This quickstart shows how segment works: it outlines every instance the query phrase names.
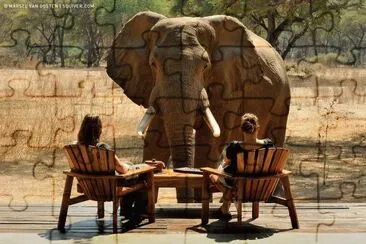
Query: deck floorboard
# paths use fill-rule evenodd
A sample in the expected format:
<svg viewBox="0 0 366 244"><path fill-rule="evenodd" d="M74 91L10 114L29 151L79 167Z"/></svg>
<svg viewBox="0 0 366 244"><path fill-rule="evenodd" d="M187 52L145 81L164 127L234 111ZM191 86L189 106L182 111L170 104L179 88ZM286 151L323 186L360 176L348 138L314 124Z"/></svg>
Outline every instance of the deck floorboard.
<svg viewBox="0 0 366 244"><path fill-rule="evenodd" d="M150 224L145 221L138 227L127 231L139 233L181 233L186 232L209 233L237 233L264 232L268 231L273 233L286 231L308 233L349 233L366 232L366 204L360 203L325 203L321 204L311 203L296 203L296 207L300 225L300 229L294 231L291 227L291 224L287 209L278 205L261 203L259 210L259 218L252 220L250 204L245 204L243 212L243 221L242 225L237 225L236 212L234 207L231 208L233 219L229 222L222 221L211 218L207 226L201 226L200 212L201 208L201 204L156 204L156 222ZM49 233L56 230L58 218L58 214L60 206L42 205L36 205L25 208L21 206L8 206L0 205L0 233L14 232L27 233ZM66 223L67 232L80 233L78 232L96 233L100 232L103 221L104 223L104 232L108 233L112 232L111 204L107 203L105 209L105 216L104 220L96 220L97 211L96 204L91 203L70 206ZM126 231L125 227L126 221L120 217L119 226L119 231L122 232ZM219 207L219 204L210 204L210 212Z"/></svg>

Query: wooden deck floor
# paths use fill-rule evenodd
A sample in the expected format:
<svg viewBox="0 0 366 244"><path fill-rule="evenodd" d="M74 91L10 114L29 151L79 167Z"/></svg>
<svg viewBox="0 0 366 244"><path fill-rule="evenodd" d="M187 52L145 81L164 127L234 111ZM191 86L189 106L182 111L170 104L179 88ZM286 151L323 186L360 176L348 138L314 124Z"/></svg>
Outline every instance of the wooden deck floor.
<svg viewBox="0 0 366 244"><path fill-rule="evenodd" d="M296 203L297 212L299 217L300 229L292 231L287 209L279 205L262 203L260 207L259 219L251 220L251 210L250 205L245 205L243 216L244 223L241 225L236 224L236 215L234 206L231 210L234 218L229 222L220 221L216 219L210 219L209 224L205 227L200 226L200 216L201 204L156 204L156 222L151 224L144 222L138 228L127 231L134 233L184 233L188 232L205 233L246 233L262 235L270 235L277 232L326 233L347 233L366 232L366 204L354 203L324 203L320 204L312 203ZM56 231L59 210L59 206L41 205L31 206L25 209L20 206L16 207L0 206L0 233L12 232L27 233L38 233L41 235L49 235ZM99 233L98 222L96 219L96 204L92 201L85 204L74 205L69 208L69 213L66 224L67 234L87 233ZM106 217L104 221L104 232L111 233L111 204L106 203ZM125 221L121 219L119 227L119 232L125 232L124 223ZM210 211L215 209L220 205L216 204L210 204Z"/></svg>

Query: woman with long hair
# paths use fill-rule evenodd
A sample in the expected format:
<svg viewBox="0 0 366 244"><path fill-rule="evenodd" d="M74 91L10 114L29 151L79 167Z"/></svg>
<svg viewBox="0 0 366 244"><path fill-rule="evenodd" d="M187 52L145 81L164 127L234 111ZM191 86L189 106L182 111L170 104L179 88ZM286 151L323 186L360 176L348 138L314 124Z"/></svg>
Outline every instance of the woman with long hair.
<svg viewBox="0 0 366 244"><path fill-rule="evenodd" d="M78 134L78 138L77 143L89 146L90 145L111 150L113 149L107 143L100 142L100 137L102 133L102 124L101 120L99 116L86 114L84 118L80 127ZM123 212L126 218L129 218L131 224L136 225L142 221L147 209L147 192L132 192L123 198ZM147 166L144 164L133 164L129 162L121 162L117 155L115 155L115 170L117 174L124 174L131 170L137 169ZM128 186L132 184L135 184L137 180L139 180L138 176L134 176L120 183L120 184L124 186ZM165 167L164 163L160 162L163 165L160 165L161 168Z"/></svg>

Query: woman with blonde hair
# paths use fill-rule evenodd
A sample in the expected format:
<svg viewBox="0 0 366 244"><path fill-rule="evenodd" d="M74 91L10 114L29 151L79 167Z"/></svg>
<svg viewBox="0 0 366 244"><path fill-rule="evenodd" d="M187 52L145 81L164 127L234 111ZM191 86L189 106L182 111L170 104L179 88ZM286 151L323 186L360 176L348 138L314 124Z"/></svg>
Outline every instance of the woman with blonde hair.
<svg viewBox="0 0 366 244"><path fill-rule="evenodd" d="M220 164L219 169L224 172L232 175L236 173L237 165L237 154L242 152L246 153L248 150L252 150L262 148L266 148L273 147L274 145L271 139L267 138L263 139L258 139L259 126L258 119L256 115L249 113L245 113L241 118L241 123L240 127L243 134L243 141L234 141L230 143L227 147L223 162ZM216 217L220 219L229 220L231 219L231 215L229 212L230 205L231 205L233 181L229 179L215 175L210 175L210 179L221 192L223 192L223 203L221 207L214 213L214 217Z"/></svg>

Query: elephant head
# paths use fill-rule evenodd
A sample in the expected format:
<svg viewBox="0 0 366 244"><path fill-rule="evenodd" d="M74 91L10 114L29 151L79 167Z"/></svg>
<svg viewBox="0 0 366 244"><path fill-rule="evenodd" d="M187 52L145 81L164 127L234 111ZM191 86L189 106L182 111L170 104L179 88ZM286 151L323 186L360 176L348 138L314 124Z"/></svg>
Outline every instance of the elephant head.
<svg viewBox="0 0 366 244"><path fill-rule="evenodd" d="M263 69L264 59L261 59L256 46L270 47L268 43L261 39L255 40L256 36L240 23L237 19L227 16L215 16L200 18L181 17L177 18L169 18L153 12L140 12L125 23L115 40L107 58L107 73L117 84L123 88L126 95L134 102L148 109L138 128L139 135L144 134L154 116L162 119L174 166L193 166L192 146L194 142L194 135L193 131L202 120L206 123L211 132L211 137L224 137L224 141L228 139L229 132L222 133L225 118L219 114L219 108L226 109L215 100L216 110L210 110L210 98L211 92L207 90L218 84L225 88L220 96L230 98L235 93L243 90L245 81L254 84L262 82L272 82ZM214 118L218 115L219 121Z"/></svg>

